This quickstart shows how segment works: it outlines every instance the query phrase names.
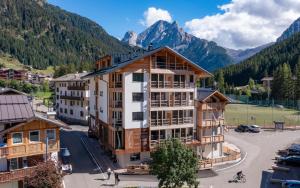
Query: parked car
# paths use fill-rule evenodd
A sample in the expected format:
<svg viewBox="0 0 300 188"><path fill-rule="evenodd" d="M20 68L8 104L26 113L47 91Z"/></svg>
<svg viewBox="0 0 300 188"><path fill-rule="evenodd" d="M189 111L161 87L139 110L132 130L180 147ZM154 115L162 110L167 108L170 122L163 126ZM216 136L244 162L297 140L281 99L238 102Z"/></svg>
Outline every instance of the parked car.
<svg viewBox="0 0 300 188"><path fill-rule="evenodd" d="M247 125L240 125L234 130L237 132L248 132L249 130L249 126Z"/></svg>
<svg viewBox="0 0 300 188"><path fill-rule="evenodd" d="M282 188L300 188L300 181L296 180L286 180L282 181Z"/></svg>
<svg viewBox="0 0 300 188"><path fill-rule="evenodd" d="M71 159L71 155L68 149L69 148L61 148L61 154L60 152L61 158L61 162L62 162L61 166L61 170L64 172L72 174L72 168Z"/></svg>
<svg viewBox="0 0 300 188"><path fill-rule="evenodd" d="M249 131L249 132L258 133L261 131L259 126L257 125L250 125L249 127L248 125Z"/></svg>
<svg viewBox="0 0 300 188"><path fill-rule="evenodd" d="M287 150L287 154L291 156L292 155L300 155L300 144L292 144Z"/></svg>
<svg viewBox="0 0 300 188"><path fill-rule="evenodd" d="M300 156L288 156L284 157L278 157L277 160L278 163L282 164L286 165L284 164L291 165L300 165Z"/></svg>

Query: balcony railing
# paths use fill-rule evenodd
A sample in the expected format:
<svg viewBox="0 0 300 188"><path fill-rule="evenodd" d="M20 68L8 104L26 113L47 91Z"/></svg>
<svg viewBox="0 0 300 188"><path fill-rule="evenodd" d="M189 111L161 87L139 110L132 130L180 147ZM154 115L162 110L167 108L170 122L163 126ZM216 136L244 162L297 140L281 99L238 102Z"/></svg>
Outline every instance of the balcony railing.
<svg viewBox="0 0 300 188"><path fill-rule="evenodd" d="M209 127L223 125L225 124L224 118L223 117L219 117L215 119L204 119L202 122L202 126L205 127Z"/></svg>
<svg viewBox="0 0 300 188"><path fill-rule="evenodd" d="M202 110L215 110L215 109L219 110L225 107L224 106L224 105L220 103L204 103L206 104L202 104Z"/></svg>
<svg viewBox="0 0 300 188"><path fill-rule="evenodd" d="M12 158L15 157L19 157L36 154L44 154L45 149L46 145L42 142L40 142L36 143L24 144L10 146L0 147L0 158L7 157L9 157L8 156ZM48 148L49 151L57 150L59 149L58 145L56 141L49 141Z"/></svg>
<svg viewBox="0 0 300 188"><path fill-rule="evenodd" d="M115 108L122 108L122 101L118 101L120 100L116 101L112 101L110 105L110 107Z"/></svg>
<svg viewBox="0 0 300 188"><path fill-rule="evenodd" d="M165 143L163 142L167 140L165 139L151 139L150 143L150 147L153 148L157 147L162 144ZM180 135L178 135L174 137L177 138L182 142L184 143L188 143L193 141L193 136L191 135L189 135L185 137L180 137Z"/></svg>
<svg viewBox="0 0 300 188"><path fill-rule="evenodd" d="M201 144L207 144L212 143L223 142L224 140L224 135L216 135L214 136L202 136L201 139Z"/></svg>
<svg viewBox="0 0 300 188"><path fill-rule="evenodd" d="M89 88L86 86L68 86L67 89L70 90L86 90Z"/></svg>
<svg viewBox="0 0 300 188"><path fill-rule="evenodd" d="M174 81L172 85L170 81L151 81L151 87L154 88L194 88L195 86L195 84L193 83L178 82Z"/></svg>
<svg viewBox="0 0 300 188"><path fill-rule="evenodd" d="M112 119L113 125L115 128L121 128L122 126L122 119Z"/></svg>
<svg viewBox="0 0 300 188"><path fill-rule="evenodd" d="M151 119L151 126L163 126L176 125L189 124L193 123L193 117L185 117L183 118L172 118L171 121L168 119Z"/></svg>
<svg viewBox="0 0 300 188"><path fill-rule="evenodd" d="M158 62L153 62L151 67L154 69L164 69L179 70L191 70L190 67L185 65L173 62L162 62L156 61Z"/></svg>
<svg viewBox="0 0 300 188"><path fill-rule="evenodd" d="M167 100L151 100L151 107L170 107L187 106L192 106L194 105L194 101L192 100L176 100L172 103L171 101Z"/></svg>
<svg viewBox="0 0 300 188"><path fill-rule="evenodd" d="M122 81L118 81L120 82L113 82L110 84L110 88L122 88Z"/></svg>
<svg viewBox="0 0 300 188"><path fill-rule="evenodd" d="M30 167L26 168L14 170L7 172L0 172L0 183L4 183L8 182L15 181L23 180L24 178L32 175L36 168L37 167Z"/></svg>
<svg viewBox="0 0 300 188"><path fill-rule="evenodd" d="M84 100L84 97L78 96L72 96L62 95L61 94L60 99L64 99L75 100Z"/></svg>

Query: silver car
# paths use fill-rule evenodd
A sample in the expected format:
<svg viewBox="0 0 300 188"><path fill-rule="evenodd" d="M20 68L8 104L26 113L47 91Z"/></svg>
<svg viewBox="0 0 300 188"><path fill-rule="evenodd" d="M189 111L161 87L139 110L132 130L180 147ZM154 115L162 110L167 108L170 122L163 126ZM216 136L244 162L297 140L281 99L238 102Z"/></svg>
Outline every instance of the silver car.
<svg viewBox="0 0 300 188"><path fill-rule="evenodd" d="M258 133L261 131L260 127L257 125L250 125L248 126L249 128L249 132Z"/></svg>

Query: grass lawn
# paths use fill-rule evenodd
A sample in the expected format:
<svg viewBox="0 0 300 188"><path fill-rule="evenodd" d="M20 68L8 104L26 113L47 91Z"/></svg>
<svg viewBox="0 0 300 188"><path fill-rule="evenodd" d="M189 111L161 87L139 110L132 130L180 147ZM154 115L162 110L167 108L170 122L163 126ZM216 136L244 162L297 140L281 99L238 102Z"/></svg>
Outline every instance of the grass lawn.
<svg viewBox="0 0 300 188"><path fill-rule="evenodd" d="M272 110L272 107L265 107L253 105L241 104L229 104L226 106L225 115L225 119L228 125L250 124L265 125L273 125L273 121L283 121L288 125L300 125L300 118L299 111L283 108L283 109L275 107ZM248 120L247 122L247 118L248 116Z"/></svg>
<svg viewBox="0 0 300 188"><path fill-rule="evenodd" d="M38 99L42 99L51 97L51 96L53 92L47 92L39 91L35 93L34 92L34 96Z"/></svg>

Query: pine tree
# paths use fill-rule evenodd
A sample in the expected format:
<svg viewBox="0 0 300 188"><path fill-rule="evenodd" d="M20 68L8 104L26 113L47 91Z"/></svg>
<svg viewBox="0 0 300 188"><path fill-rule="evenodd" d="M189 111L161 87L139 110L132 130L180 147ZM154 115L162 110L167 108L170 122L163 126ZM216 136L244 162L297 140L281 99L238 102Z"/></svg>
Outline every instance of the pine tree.
<svg viewBox="0 0 300 188"><path fill-rule="evenodd" d="M296 100L300 100L300 61L299 59L297 66L296 64L295 73L296 79L294 89L295 87L295 98Z"/></svg>
<svg viewBox="0 0 300 188"><path fill-rule="evenodd" d="M224 93L225 91L225 86L224 75L223 70L220 70L217 74L216 79L218 88L220 92Z"/></svg>

